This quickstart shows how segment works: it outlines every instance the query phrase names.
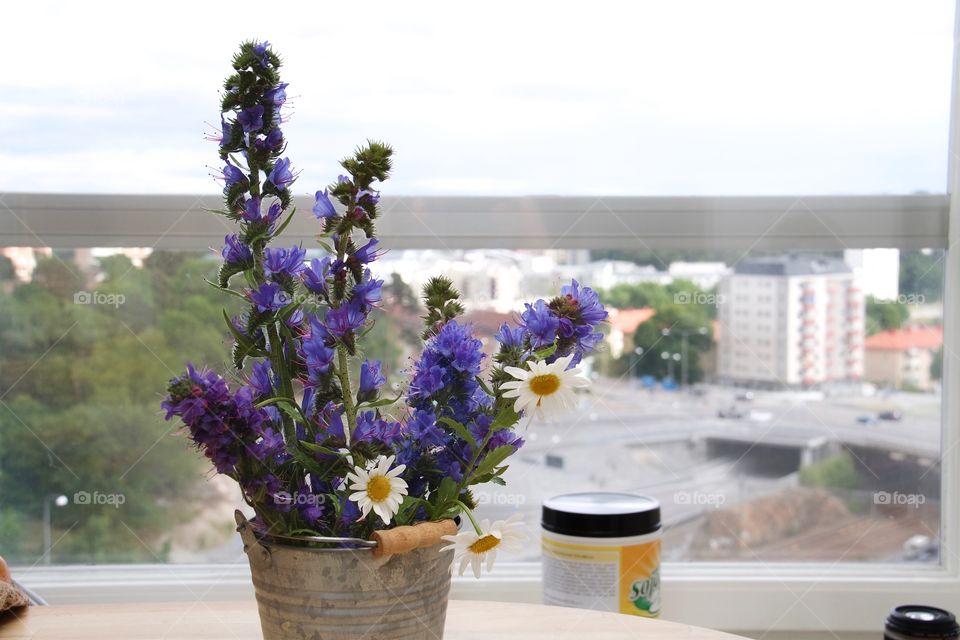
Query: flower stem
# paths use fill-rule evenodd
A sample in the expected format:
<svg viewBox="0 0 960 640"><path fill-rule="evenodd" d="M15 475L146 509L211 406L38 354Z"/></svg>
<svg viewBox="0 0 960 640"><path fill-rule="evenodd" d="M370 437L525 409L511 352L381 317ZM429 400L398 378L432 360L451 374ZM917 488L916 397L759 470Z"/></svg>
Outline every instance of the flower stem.
<svg viewBox="0 0 960 640"><path fill-rule="evenodd" d="M462 510L465 513L472 524L477 534L481 536L485 534L480 527L471 511L462 501L456 500L455 502Z"/></svg>
<svg viewBox="0 0 960 640"><path fill-rule="evenodd" d="M338 344L336 348L338 357L337 374L340 381L344 405L344 409L347 419L347 427L344 433L347 448L350 446L351 438L352 434L356 427L356 407L353 401L353 394L350 380L348 360L346 349L343 345Z"/></svg>

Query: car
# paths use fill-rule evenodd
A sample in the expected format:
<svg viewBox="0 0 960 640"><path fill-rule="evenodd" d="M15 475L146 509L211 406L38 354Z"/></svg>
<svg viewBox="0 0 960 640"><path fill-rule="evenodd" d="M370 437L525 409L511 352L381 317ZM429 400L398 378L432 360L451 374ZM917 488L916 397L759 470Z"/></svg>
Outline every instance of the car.
<svg viewBox="0 0 960 640"><path fill-rule="evenodd" d="M754 400L755 394L751 391L746 391L736 395L735 400L737 401L750 402Z"/></svg>
<svg viewBox="0 0 960 640"><path fill-rule="evenodd" d="M889 410L878 413L878 418L882 420L891 421L898 421L902 420L903 416L901 412L893 410Z"/></svg>
<svg viewBox="0 0 960 640"><path fill-rule="evenodd" d="M877 424L878 420L875 416L869 415L861 415L856 418L858 423L865 424Z"/></svg>
<svg viewBox="0 0 960 640"><path fill-rule="evenodd" d="M723 409L718 410L717 417L723 419L740 419L744 417L744 413L733 406L725 410Z"/></svg>

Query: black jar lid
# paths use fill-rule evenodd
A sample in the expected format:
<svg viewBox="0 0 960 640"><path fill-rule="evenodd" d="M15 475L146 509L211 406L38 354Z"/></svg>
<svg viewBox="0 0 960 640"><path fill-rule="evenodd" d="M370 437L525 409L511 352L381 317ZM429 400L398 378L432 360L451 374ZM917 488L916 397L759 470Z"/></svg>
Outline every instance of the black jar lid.
<svg viewBox="0 0 960 640"><path fill-rule="evenodd" d="M886 632L894 632L905 637L943 640L960 638L960 628L953 614L945 610L934 607L922 605L901 605L892 610L886 621Z"/></svg>
<svg viewBox="0 0 960 640"><path fill-rule="evenodd" d="M576 536L605 538L637 536L656 532L661 528L660 506L658 501L651 497L625 493L587 492L555 496L544 501L542 509L542 525L545 530L555 533Z"/></svg>

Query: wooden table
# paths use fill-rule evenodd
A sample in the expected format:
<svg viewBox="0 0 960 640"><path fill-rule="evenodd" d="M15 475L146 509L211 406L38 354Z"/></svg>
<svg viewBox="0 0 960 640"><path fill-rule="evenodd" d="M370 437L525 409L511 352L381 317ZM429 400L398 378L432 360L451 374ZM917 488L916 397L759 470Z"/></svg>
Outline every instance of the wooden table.
<svg viewBox="0 0 960 640"><path fill-rule="evenodd" d="M81 605L36 607L0 618L0 640L242 640L261 640L256 604L252 601L233 602L200 602L176 604ZM616 614L524 604L451 600L449 604L444 640L580 639L707 640L735 640L736 636L675 623Z"/></svg>

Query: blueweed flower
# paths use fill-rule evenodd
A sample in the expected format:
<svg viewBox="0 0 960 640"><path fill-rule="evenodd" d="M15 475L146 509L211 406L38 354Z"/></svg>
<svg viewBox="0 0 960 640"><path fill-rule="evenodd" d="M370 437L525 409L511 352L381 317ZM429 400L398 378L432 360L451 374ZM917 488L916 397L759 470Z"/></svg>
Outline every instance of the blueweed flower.
<svg viewBox="0 0 960 640"><path fill-rule="evenodd" d="M561 288L561 296L565 297L568 301L579 309L579 321L593 325L597 325L608 317L608 313L600 302L598 294L588 287L580 288L579 283L573 279L571 284Z"/></svg>
<svg viewBox="0 0 960 640"><path fill-rule="evenodd" d="M211 371L197 371L192 365L188 365L186 374L170 380L167 396L161 404L166 411L166 420L177 415L186 426L189 436L220 473L232 474L239 459L259 437L262 425L266 419L265 413L254 405L251 388L243 387L232 394L223 378Z"/></svg>
<svg viewBox="0 0 960 640"><path fill-rule="evenodd" d="M358 442L379 442L389 446L397 443L403 435L403 428L400 423L379 418L375 412L367 411L357 415L357 425L353 435L354 440Z"/></svg>
<svg viewBox="0 0 960 640"><path fill-rule="evenodd" d="M242 218L247 221L252 223L261 221L261 199L258 197L249 197L244 203L244 208L241 214Z"/></svg>
<svg viewBox="0 0 960 640"><path fill-rule="evenodd" d="M271 66L268 54L268 50L270 46L270 41L264 41L264 42L255 44L253 48L253 53L257 56L258 60L263 67L269 67Z"/></svg>
<svg viewBox="0 0 960 640"><path fill-rule="evenodd" d="M575 366L581 359L584 354L594 349L602 339L602 333L596 330L597 326L606 319L608 314L600 302L597 294L588 287L581 288L575 279L571 284L561 289L561 295L551 300L548 305L550 312L558 319L558 347L556 352L549 360L553 361L557 358L572 354L571 366Z"/></svg>
<svg viewBox="0 0 960 640"><path fill-rule="evenodd" d="M291 296L284 291L281 286L275 283L266 283L261 285L258 289L249 291L248 296L260 312L275 312L280 310L292 301Z"/></svg>
<svg viewBox="0 0 960 640"><path fill-rule="evenodd" d="M238 265L252 263L253 257L250 248L241 241L236 234L225 236L225 245L221 252L221 254L226 263Z"/></svg>
<svg viewBox="0 0 960 640"><path fill-rule="evenodd" d="M324 219L337 216L336 210L329 197L328 191L325 188L324 190L315 192L315 203L312 209L314 215L319 219Z"/></svg>
<svg viewBox="0 0 960 640"><path fill-rule="evenodd" d="M254 141L254 146L259 150L273 152L279 150L283 144L283 135L280 127L274 127L265 135L258 135Z"/></svg>
<svg viewBox="0 0 960 640"><path fill-rule="evenodd" d="M225 182L224 192L230 189L234 184L240 183L247 184L248 179L242 170L228 162L224 165L222 174Z"/></svg>
<svg viewBox="0 0 960 640"><path fill-rule="evenodd" d="M280 190L284 189L290 184L295 181L296 177L293 173L290 167L291 161L287 158L282 158L276 161L273 169L268 176L268 180Z"/></svg>
<svg viewBox="0 0 960 640"><path fill-rule="evenodd" d="M369 270L365 270L364 279L359 283L355 285L351 295L351 300L366 310L374 306L382 300L382 290L383 280L373 279Z"/></svg>
<svg viewBox="0 0 960 640"><path fill-rule="evenodd" d="M366 244L358 249L348 258L348 262L352 264L357 264L364 265L376 260L379 254L376 250L376 248L379 243L375 238L369 240Z"/></svg>
<svg viewBox="0 0 960 640"><path fill-rule="evenodd" d="M278 282L287 282L302 272L305 267L305 262L306 251L300 247L294 246L289 249L281 249L265 248L264 253L263 267L266 276Z"/></svg>
<svg viewBox="0 0 960 640"><path fill-rule="evenodd" d="M284 449L284 442L282 434L276 431L271 427L266 427L260 434L260 438L252 445L251 450L254 455L258 460L263 461L267 460L275 456Z"/></svg>
<svg viewBox="0 0 960 640"><path fill-rule="evenodd" d="M346 303L337 308L331 309L327 312L325 323L330 333L338 338L342 338L362 327L366 320L366 316L357 304L350 303Z"/></svg>
<svg viewBox="0 0 960 640"><path fill-rule="evenodd" d="M324 376L329 373L335 354L331 338L325 326L316 318L312 316L309 319L310 331L301 341L300 349L307 368L309 384L320 384Z"/></svg>
<svg viewBox="0 0 960 640"><path fill-rule="evenodd" d="M280 84L267 91L264 97L276 107L281 107L285 102L287 98L286 89L288 87L288 83L280 83Z"/></svg>
<svg viewBox="0 0 960 640"><path fill-rule="evenodd" d="M275 384L270 361L266 359L255 362L252 368L249 380L249 385L259 396L272 396Z"/></svg>
<svg viewBox="0 0 960 640"><path fill-rule="evenodd" d="M522 323L529 337L531 346L535 349L540 349L552 345L556 339L559 326L559 320L551 311L543 300L537 300L533 305L526 303L526 309L521 315Z"/></svg>
<svg viewBox="0 0 960 640"><path fill-rule="evenodd" d="M367 190L362 190L357 193L356 200L358 204L375 205L379 203L380 197L378 192Z"/></svg>
<svg viewBox="0 0 960 640"><path fill-rule="evenodd" d="M386 380L382 373L382 364L380 360L369 361L365 360L361 366L357 397L359 402L374 400L378 395L380 386L384 384Z"/></svg>
<svg viewBox="0 0 960 640"><path fill-rule="evenodd" d="M428 449L443 446L446 442L446 434L437 424L435 414L429 410L415 410L411 418L407 424L408 431L411 437L420 444L421 448Z"/></svg>
<svg viewBox="0 0 960 640"><path fill-rule="evenodd" d="M526 333L522 327L511 328L508 324L503 323L495 335L495 338L503 349L522 349L524 346L524 340Z"/></svg>
<svg viewBox="0 0 960 640"><path fill-rule="evenodd" d="M315 258L310 262L310 266L304 269L301 274L301 278L308 291L322 296L326 298L329 294L328 289L327 278L329 274L331 259L327 255L320 259Z"/></svg>
<svg viewBox="0 0 960 640"><path fill-rule="evenodd" d="M332 402L328 402L320 411L317 416L317 425L325 436L340 440L344 439L343 407Z"/></svg>
<svg viewBox="0 0 960 640"><path fill-rule="evenodd" d="M256 105L239 112L237 120L245 134L254 133L263 129L263 118L265 109L263 105Z"/></svg>

